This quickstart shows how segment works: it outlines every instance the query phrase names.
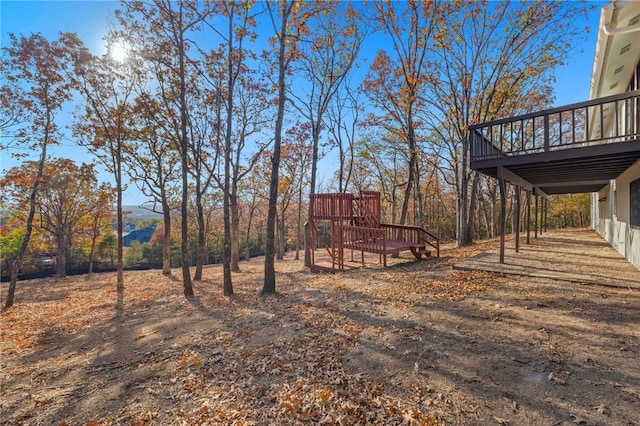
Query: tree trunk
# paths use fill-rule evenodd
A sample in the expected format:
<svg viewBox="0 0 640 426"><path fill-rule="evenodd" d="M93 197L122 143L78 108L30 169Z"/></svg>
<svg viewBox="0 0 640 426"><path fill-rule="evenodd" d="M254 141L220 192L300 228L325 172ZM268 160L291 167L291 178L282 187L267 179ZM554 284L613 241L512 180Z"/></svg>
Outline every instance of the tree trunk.
<svg viewBox="0 0 640 426"><path fill-rule="evenodd" d="M456 202L457 206L456 225L456 235L457 243L458 247L466 245L467 238L466 233L465 219L467 212L467 208L468 206L466 201L467 197L467 180L465 177L459 185L457 198Z"/></svg>
<svg viewBox="0 0 640 426"><path fill-rule="evenodd" d="M312 137L313 143L312 152L311 171L309 191L310 195L315 193L317 174L318 151L319 141L319 130L316 125L312 121ZM305 234L305 259L304 263L305 267L311 267L311 246L310 246L312 238L311 227L307 227Z"/></svg>
<svg viewBox="0 0 640 426"><path fill-rule="evenodd" d="M396 222L397 199L396 195L396 191L399 185L393 184L392 188L391 197L391 212L390 219L391 223L395 224Z"/></svg>
<svg viewBox="0 0 640 426"><path fill-rule="evenodd" d="M263 287L260 293L262 295L275 293L276 280L275 273L275 225L276 217L277 187L277 182L274 184L274 180L277 181L277 170L276 166L272 166L272 171L271 178L269 203L266 228L265 247L265 263L264 282ZM280 148L279 142L277 142L274 151Z"/></svg>
<svg viewBox="0 0 640 426"><path fill-rule="evenodd" d="M36 178L33 184L29 199L29 210L25 227L25 234L15 259L11 264L10 281L4 308L7 309L13 305L17 283L17 278L23 262L30 240L33 228L33 221L35 216L37 196L38 190L42 180L47 154L48 138L49 134L48 130L51 123L50 114L47 114L47 123L43 140L42 149L40 156Z"/></svg>
<svg viewBox="0 0 640 426"><path fill-rule="evenodd" d="M188 180L186 171L187 163L186 159L183 159L182 193L181 220L181 264L183 283L183 292L186 297L194 296L190 272L189 244L188 237L188 210L187 206L188 200Z"/></svg>
<svg viewBox="0 0 640 426"><path fill-rule="evenodd" d="M96 236L93 236L91 242L91 246L89 256L89 260L88 275L92 275L93 271L93 268L95 260L95 252L96 240Z"/></svg>
<svg viewBox="0 0 640 426"><path fill-rule="evenodd" d="M509 221L508 220L509 217L512 217L512 213L513 201L511 195L510 197L511 191L510 186L506 180L504 184L505 188L505 192L506 196L505 203L506 209L505 220L504 218L505 223L504 228L506 233L507 226ZM513 223L511 223L511 229L513 233Z"/></svg>
<svg viewBox="0 0 640 426"><path fill-rule="evenodd" d="M163 215L163 221L164 227L163 231L162 254L162 273L167 276L171 275L171 254L170 250L171 228L171 218L169 204L164 196L162 201Z"/></svg>
<svg viewBox="0 0 640 426"><path fill-rule="evenodd" d="M487 205L488 203L487 204L483 197L482 204L482 213L485 225L486 231L486 236L487 238L491 238L493 237L492 232L492 227L493 225L490 218L493 213L491 205Z"/></svg>
<svg viewBox="0 0 640 426"><path fill-rule="evenodd" d="M498 201L497 192L497 186L493 186L491 189L491 208L490 233L488 237L493 238L497 235L498 211L497 205Z"/></svg>
<svg viewBox="0 0 640 426"><path fill-rule="evenodd" d="M346 185L343 184L344 178L345 158L344 149L342 141L342 138L339 138L337 145L339 151L338 154L339 163L338 176L338 192L346 192Z"/></svg>
<svg viewBox="0 0 640 426"><path fill-rule="evenodd" d="M67 244L66 237L67 233L62 229L56 236L56 278L64 278L66 275L66 248Z"/></svg>
<svg viewBox="0 0 640 426"><path fill-rule="evenodd" d="M201 281L202 277L206 251L206 230L204 216L204 211L202 203L202 196L200 192L200 184L196 183L196 194L197 199L196 202L197 212L198 234L197 250L196 269L194 275L194 281Z"/></svg>
<svg viewBox="0 0 640 426"><path fill-rule="evenodd" d="M120 137L118 137L116 143L117 149L115 161L115 171L117 206L117 258L117 283L116 287L119 292L124 288L124 277L123 273L124 265L123 252L124 254L123 239L123 229L124 225L123 214L122 195L123 191L122 176L122 141Z"/></svg>
<svg viewBox="0 0 640 426"><path fill-rule="evenodd" d="M285 217L284 212L281 212L278 222L279 222L278 229L278 246L276 254L276 258L283 261L286 248L286 242L285 221Z"/></svg>
<svg viewBox="0 0 640 426"><path fill-rule="evenodd" d="M272 294L276 292L275 259L275 225L277 213L278 186L279 180L279 168L281 153L281 143L286 94L285 74L287 70L286 55L286 51L288 27L288 18L294 3L292 2L282 6L281 22L278 59L278 106L275 126L270 188L266 232L264 283L260 295Z"/></svg>
<svg viewBox="0 0 640 426"><path fill-rule="evenodd" d="M223 218L224 226L223 261L223 295L230 296L234 294L231 274L232 270L231 264L232 258L232 242L233 238L231 228L231 199L232 195L231 190L231 140L233 112L234 64L233 31L233 13L231 13L228 20L229 24L228 30L227 73L227 112L224 151L224 173L223 196Z"/></svg>
<svg viewBox="0 0 640 426"><path fill-rule="evenodd" d="M462 149L461 158L456 171L457 207L457 224L456 228L457 234L457 246L463 246L467 245L472 242L473 212L474 201L470 200L469 193L469 180L470 176L469 172L468 155L469 144L468 139L462 142ZM474 197L477 186L478 177L474 174L474 179L471 197Z"/></svg>
<svg viewBox="0 0 640 426"><path fill-rule="evenodd" d="M298 189L298 211L296 231L295 255L295 260L299 260L299 255L301 239L302 235L301 234L301 228L302 224L301 221L302 199L302 175L301 180Z"/></svg>
<svg viewBox="0 0 640 426"><path fill-rule="evenodd" d="M312 150L311 171L309 191L310 194L314 194L316 189L317 171L318 156L319 144L319 124L312 122ZM318 123L319 123L320 118L318 118Z"/></svg>
<svg viewBox="0 0 640 426"><path fill-rule="evenodd" d="M181 126L180 133L180 146L182 187L181 208L181 237L183 292L186 297L190 297L194 295L193 287L190 272L188 229L188 200L189 190L188 167L189 165L187 155L189 147L188 143L187 120L186 85L185 76L186 72L183 29L180 28L179 38L178 42L179 70L180 85L179 89L180 103ZM182 9L180 12L180 19L182 19Z"/></svg>
<svg viewBox="0 0 640 426"><path fill-rule="evenodd" d="M255 209L254 205L252 205L249 210L249 214L247 222L246 240L245 247L246 253L245 260L249 261L250 259L250 241L251 227Z"/></svg>
<svg viewBox="0 0 640 426"><path fill-rule="evenodd" d="M414 185L415 175L415 149L413 149L413 142L409 141L409 173L403 201L399 224L404 225L406 222L406 217L408 213L408 208L412 190Z"/></svg>
<svg viewBox="0 0 640 426"><path fill-rule="evenodd" d="M415 168L416 169L415 176L415 189L417 204L417 218L416 225L422 227L423 227L423 202L422 193L420 187L420 179L419 166L416 155Z"/></svg>
<svg viewBox="0 0 640 426"><path fill-rule="evenodd" d="M471 244L473 241L473 234L475 214L474 214L476 207L477 195L479 184L479 173L473 173L473 178L471 186L471 193L469 196L469 204L467 212L467 216L465 225L466 231L466 244Z"/></svg>
<svg viewBox="0 0 640 426"><path fill-rule="evenodd" d="M232 272L242 272L239 266L240 256L240 221L239 208L237 199L237 195L233 193L237 191L232 191L230 203L231 223L231 263L230 267Z"/></svg>
<svg viewBox="0 0 640 426"><path fill-rule="evenodd" d="M313 243L312 229L310 225L310 218L308 218L308 222L304 229L304 267L311 267L311 248Z"/></svg>

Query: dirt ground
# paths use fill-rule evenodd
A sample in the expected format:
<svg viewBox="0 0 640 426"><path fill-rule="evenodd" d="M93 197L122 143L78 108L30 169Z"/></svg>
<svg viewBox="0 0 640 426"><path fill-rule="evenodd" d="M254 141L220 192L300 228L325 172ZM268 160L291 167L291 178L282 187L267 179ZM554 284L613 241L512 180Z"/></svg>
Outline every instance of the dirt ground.
<svg viewBox="0 0 640 426"><path fill-rule="evenodd" d="M241 263L243 272L234 275L235 297L222 297L222 267L206 267L204 280L195 284L196 298L184 298L177 269L174 277L163 277L159 271L125 272L125 290L118 295L113 274L19 282L15 306L0 315L0 423L8 425L214 425L223 424L272 425L308 424L593 425L640 425L640 287L634 287L452 268L471 256L496 247L493 241L462 249L445 248L440 258L416 263L404 255L386 269L374 264L339 274L311 274L292 258L277 262L277 296L258 297L262 282L262 258ZM607 272L617 253L610 251L600 259L581 260L588 270L596 261ZM553 234L536 241L535 247L557 248Z"/></svg>

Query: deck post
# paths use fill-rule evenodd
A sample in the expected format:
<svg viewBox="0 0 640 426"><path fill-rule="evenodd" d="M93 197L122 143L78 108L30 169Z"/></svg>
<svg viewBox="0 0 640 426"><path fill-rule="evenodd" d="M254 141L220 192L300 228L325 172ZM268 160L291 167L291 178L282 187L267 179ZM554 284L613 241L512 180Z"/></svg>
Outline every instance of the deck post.
<svg viewBox="0 0 640 426"><path fill-rule="evenodd" d="M530 240L531 222L531 191L527 191L526 193L527 197L527 235L526 240L527 246L531 244Z"/></svg>
<svg viewBox="0 0 640 426"><path fill-rule="evenodd" d="M544 227L544 231L546 234L547 230L548 210L549 201L548 199L545 199L544 204L544 222L543 220Z"/></svg>
<svg viewBox="0 0 640 426"><path fill-rule="evenodd" d="M542 237L544 228L544 212L545 200L543 196L541 199L540 212L540 216L539 233L540 237Z"/></svg>
<svg viewBox="0 0 640 426"><path fill-rule="evenodd" d="M501 200L500 215L500 263L503 264L505 263L505 244L506 222L506 180L503 178L499 178L500 196Z"/></svg>
<svg viewBox="0 0 640 426"><path fill-rule="evenodd" d="M549 152L550 144L550 131L549 114L545 114L543 119L544 127L544 152Z"/></svg>
<svg viewBox="0 0 640 426"><path fill-rule="evenodd" d="M536 192L536 194L534 194L535 198L535 205L534 224L534 238L537 239L538 237L538 202L539 196Z"/></svg>
<svg viewBox="0 0 640 426"><path fill-rule="evenodd" d="M541 238L544 230L544 217L545 203L546 201L543 196L541 199L540 214L540 234Z"/></svg>
<svg viewBox="0 0 640 426"><path fill-rule="evenodd" d="M515 250L517 254L519 252L520 244L520 226L521 204L521 187L517 184L515 188L516 204L515 221L514 225L515 229Z"/></svg>
<svg viewBox="0 0 640 426"><path fill-rule="evenodd" d="M331 251L332 263L332 267L335 271L336 267L336 259L337 249L335 229L335 222L333 219L331 222ZM339 265L338 268L339 270Z"/></svg>

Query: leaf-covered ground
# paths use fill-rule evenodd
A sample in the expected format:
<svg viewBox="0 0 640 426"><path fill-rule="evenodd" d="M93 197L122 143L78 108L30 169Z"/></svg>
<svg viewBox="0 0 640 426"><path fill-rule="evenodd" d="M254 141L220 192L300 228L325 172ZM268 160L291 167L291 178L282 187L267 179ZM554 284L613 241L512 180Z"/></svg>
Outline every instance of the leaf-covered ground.
<svg viewBox="0 0 640 426"><path fill-rule="evenodd" d="M159 271L126 272L124 293L116 293L114 274L20 282L15 306L0 315L1 373L0 408L3 425L143 425L418 424L640 424L640 360L639 291L453 269L456 261L492 246L488 243L461 250L445 249L440 259L414 263L406 256L387 269L375 265L334 275L307 273L300 262L290 259L278 262L277 296L258 297L262 282L262 259L242 263L243 272L234 275L235 297L221 297L221 267L206 267L204 281L195 284L196 299L184 299L179 278L162 276Z"/></svg>

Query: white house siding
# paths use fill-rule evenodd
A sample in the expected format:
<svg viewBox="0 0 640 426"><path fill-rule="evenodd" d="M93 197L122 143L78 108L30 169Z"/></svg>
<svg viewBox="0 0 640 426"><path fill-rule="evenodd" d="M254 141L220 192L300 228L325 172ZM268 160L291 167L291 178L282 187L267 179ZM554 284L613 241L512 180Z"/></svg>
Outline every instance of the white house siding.
<svg viewBox="0 0 640 426"><path fill-rule="evenodd" d="M635 266L640 270L640 228L630 226L630 182L640 178L640 161L638 161L598 193L592 195L592 213L592 228L606 240Z"/></svg>

